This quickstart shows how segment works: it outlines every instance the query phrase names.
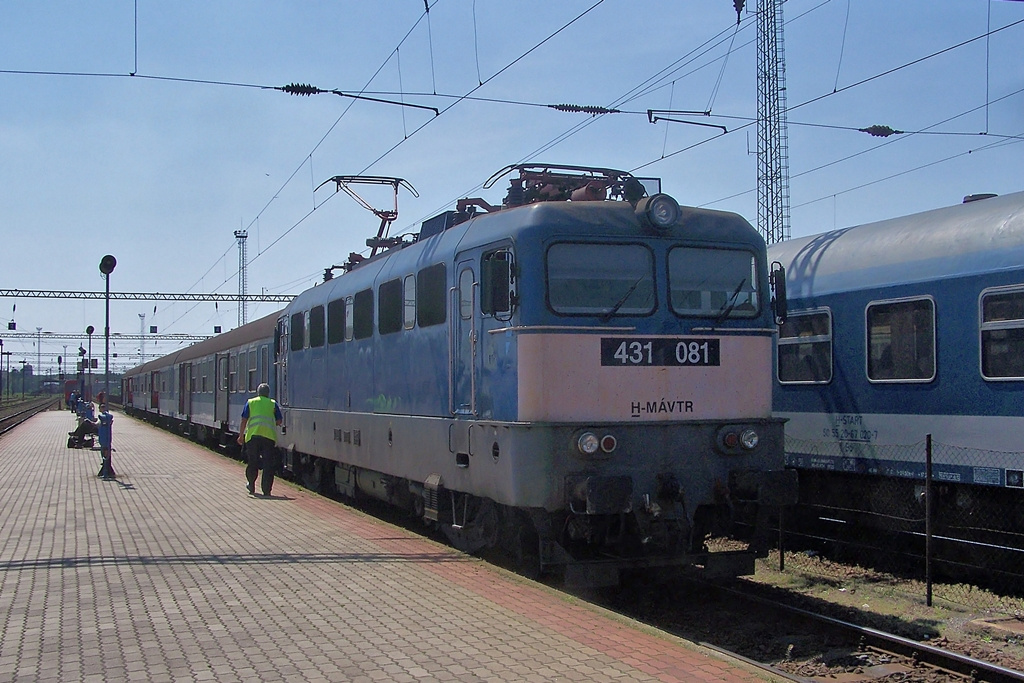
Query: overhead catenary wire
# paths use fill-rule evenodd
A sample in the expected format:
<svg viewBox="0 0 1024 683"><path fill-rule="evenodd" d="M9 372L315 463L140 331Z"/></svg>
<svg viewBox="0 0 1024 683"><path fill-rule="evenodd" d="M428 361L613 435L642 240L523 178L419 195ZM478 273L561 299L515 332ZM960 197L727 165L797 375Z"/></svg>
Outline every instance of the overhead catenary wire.
<svg viewBox="0 0 1024 683"><path fill-rule="evenodd" d="M868 83L906 68L965 46L982 39L989 35L1011 28L1024 23L1024 18L993 30L942 49L842 87L831 92L817 96L788 108L791 111ZM721 136L702 140L633 168L631 172L637 171L655 164L666 159L691 150ZM753 120L732 130L732 134L755 124ZM749 190L729 197L734 198L753 191ZM704 205L711 205L726 200L721 199ZM789 121L790 125L801 125ZM1016 136L1011 135L1006 137L1011 139ZM798 177L803 174L799 174L792 177ZM958 114L956 118L964 114Z"/></svg>

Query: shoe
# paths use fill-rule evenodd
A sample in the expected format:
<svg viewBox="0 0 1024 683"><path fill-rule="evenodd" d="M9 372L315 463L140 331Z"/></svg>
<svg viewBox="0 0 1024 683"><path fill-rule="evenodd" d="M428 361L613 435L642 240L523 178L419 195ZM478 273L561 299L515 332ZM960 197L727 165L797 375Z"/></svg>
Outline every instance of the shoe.
<svg viewBox="0 0 1024 683"><path fill-rule="evenodd" d="M254 484L247 484L246 488L249 495L255 495L255 491Z"/></svg>
<svg viewBox="0 0 1024 683"><path fill-rule="evenodd" d="M264 497L272 497L270 492L263 492L262 495Z"/></svg>

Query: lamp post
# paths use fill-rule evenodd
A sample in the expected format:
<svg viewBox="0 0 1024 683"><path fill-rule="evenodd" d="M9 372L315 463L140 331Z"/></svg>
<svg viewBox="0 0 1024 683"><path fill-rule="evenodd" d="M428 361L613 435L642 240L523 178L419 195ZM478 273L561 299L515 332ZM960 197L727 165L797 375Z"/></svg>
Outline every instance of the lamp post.
<svg viewBox="0 0 1024 683"><path fill-rule="evenodd" d="M103 257L98 267L106 280L105 303L105 362L104 385L104 401L109 401L109 360L110 330L109 326L110 298L110 276L116 265L116 260L114 256L108 254Z"/></svg>
<svg viewBox="0 0 1024 683"><path fill-rule="evenodd" d="M20 361L22 368L21 372L22 384L22 390L21 395L23 401L25 397L25 382L26 384L25 375L25 368L28 361L24 359Z"/></svg>
<svg viewBox="0 0 1024 683"><path fill-rule="evenodd" d="M109 406L102 405L109 402L109 384L110 330L109 326L110 294L110 276L116 265L116 258L111 255L105 255L101 260L99 268L106 281L106 307L104 336L105 342L104 397L101 406L99 432L101 452L103 462L99 475L106 480L116 479L116 473L112 465L112 417L109 412Z"/></svg>
<svg viewBox="0 0 1024 683"><path fill-rule="evenodd" d="M88 400L92 401L94 398L92 383L92 372L91 339L94 332L94 326L90 325L86 329L86 333L88 336L88 353L87 362L87 374Z"/></svg>
<svg viewBox="0 0 1024 683"><path fill-rule="evenodd" d="M3 356L7 357L7 391L8 399L10 400L12 394L10 374L10 360L13 352L8 351L4 352L0 352L0 371L2 371L2 364Z"/></svg>
<svg viewBox="0 0 1024 683"><path fill-rule="evenodd" d="M42 327L36 327L37 333L37 363L35 371L38 372L42 372L41 367L41 341Z"/></svg>

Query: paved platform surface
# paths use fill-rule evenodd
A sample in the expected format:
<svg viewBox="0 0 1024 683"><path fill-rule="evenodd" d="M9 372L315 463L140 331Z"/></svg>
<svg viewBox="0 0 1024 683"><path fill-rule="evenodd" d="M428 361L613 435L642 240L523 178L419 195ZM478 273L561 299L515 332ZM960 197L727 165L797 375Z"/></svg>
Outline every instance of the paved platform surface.
<svg viewBox="0 0 1024 683"><path fill-rule="evenodd" d="M0 681L750 681L774 680L739 662L590 606L279 480L270 499L247 496L242 464L118 413L114 423L116 481L98 480L99 452L64 447L74 419L67 411L44 412L0 439L0 675Z"/></svg>

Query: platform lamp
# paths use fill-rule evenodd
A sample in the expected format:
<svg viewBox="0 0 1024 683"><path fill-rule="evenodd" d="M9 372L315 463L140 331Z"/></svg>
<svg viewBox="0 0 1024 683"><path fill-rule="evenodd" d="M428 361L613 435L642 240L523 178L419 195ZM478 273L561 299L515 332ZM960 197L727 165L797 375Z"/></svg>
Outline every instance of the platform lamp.
<svg viewBox="0 0 1024 683"><path fill-rule="evenodd" d="M108 254L102 258L99 265L99 269L104 276L106 281L105 300L105 362L104 385L104 401L108 403L110 399L109 390L109 362L110 330L109 326L110 298L110 276L116 265L116 260L114 256Z"/></svg>

